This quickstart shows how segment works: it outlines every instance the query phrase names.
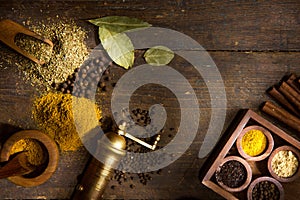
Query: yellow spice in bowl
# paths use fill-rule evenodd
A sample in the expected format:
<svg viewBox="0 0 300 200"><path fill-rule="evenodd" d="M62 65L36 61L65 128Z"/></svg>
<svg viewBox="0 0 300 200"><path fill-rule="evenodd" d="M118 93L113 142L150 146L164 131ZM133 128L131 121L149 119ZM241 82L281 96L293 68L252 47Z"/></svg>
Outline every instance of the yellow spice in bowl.
<svg viewBox="0 0 300 200"><path fill-rule="evenodd" d="M250 156L257 156L261 154L266 149L267 143L267 139L263 132L259 130L249 130L242 138L242 148L245 153Z"/></svg>

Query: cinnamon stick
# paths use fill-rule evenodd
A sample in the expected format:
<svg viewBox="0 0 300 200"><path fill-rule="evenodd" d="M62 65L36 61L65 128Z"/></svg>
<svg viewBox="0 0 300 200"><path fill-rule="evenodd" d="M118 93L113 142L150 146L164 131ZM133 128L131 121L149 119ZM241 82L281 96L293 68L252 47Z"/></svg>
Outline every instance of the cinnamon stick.
<svg viewBox="0 0 300 200"><path fill-rule="evenodd" d="M295 116L291 114L287 111L272 103L272 102L266 101L268 102L265 102L261 109L266 113L280 121L284 123L288 126L294 129L299 132L300 132L300 119Z"/></svg>
<svg viewBox="0 0 300 200"><path fill-rule="evenodd" d="M298 87L296 83L297 77L296 75L292 73L288 78L286 81L291 87L299 93L300 93L300 89Z"/></svg>
<svg viewBox="0 0 300 200"><path fill-rule="evenodd" d="M300 94L296 91L290 86L285 82L282 82L282 83L279 88L279 91L287 98L289 102L291 102L292 106L293 104L296 110L297 108L297 111L300 111Z"/></svg>
<svg viewBox="0 0 300 200"><path fill-rule="evenodd" d="M271 88L267 90L267 93L277 101L284 107L290 111L292 112L299 117L300 117L300 112L297 111L289 102L275 87L271 87Z"/></svg>

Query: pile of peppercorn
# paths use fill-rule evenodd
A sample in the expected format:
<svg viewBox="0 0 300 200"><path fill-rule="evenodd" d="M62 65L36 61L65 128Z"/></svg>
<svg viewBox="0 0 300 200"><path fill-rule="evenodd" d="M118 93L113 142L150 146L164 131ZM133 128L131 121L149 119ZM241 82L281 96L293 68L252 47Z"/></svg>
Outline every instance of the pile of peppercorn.
<svg viewBox="0 0 300 200"><path fill-rule="evenodd" d="M252 199L255 200L279 200L280 196L280 193L277 187L274 183L272 183L269 181L262 181L255 185L252 192Z"/></svg>

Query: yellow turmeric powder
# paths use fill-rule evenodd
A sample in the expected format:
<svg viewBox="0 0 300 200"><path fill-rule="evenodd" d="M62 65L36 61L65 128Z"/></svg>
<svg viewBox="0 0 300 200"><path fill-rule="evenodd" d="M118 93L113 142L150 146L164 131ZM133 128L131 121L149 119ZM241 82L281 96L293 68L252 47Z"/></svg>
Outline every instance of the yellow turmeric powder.
<svg viewBox="0 0 300 200"><path fill-rule="evenodd" d="M242 138L242 148L245 153L250 156L257 156L262 153L265 149L267 144L267 139L263 132L259 130L249 130Z"/></svg>

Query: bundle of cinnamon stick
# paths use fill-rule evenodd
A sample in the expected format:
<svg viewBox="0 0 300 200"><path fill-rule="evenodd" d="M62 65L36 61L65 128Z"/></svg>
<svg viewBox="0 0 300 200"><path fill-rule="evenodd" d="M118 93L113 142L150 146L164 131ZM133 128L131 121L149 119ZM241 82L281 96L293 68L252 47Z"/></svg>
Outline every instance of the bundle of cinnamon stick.
<svg viewBox="0 0 300 200"><path fill-rule="evenodd" d="M296 74L292 74L287 77L284 77L281 82L277 85L271 87L267 92L280 106L275 104L270 101L266 101L261 107L262 111L263 111L297 131L300 132L300 78L295 75Z"/></svg>

